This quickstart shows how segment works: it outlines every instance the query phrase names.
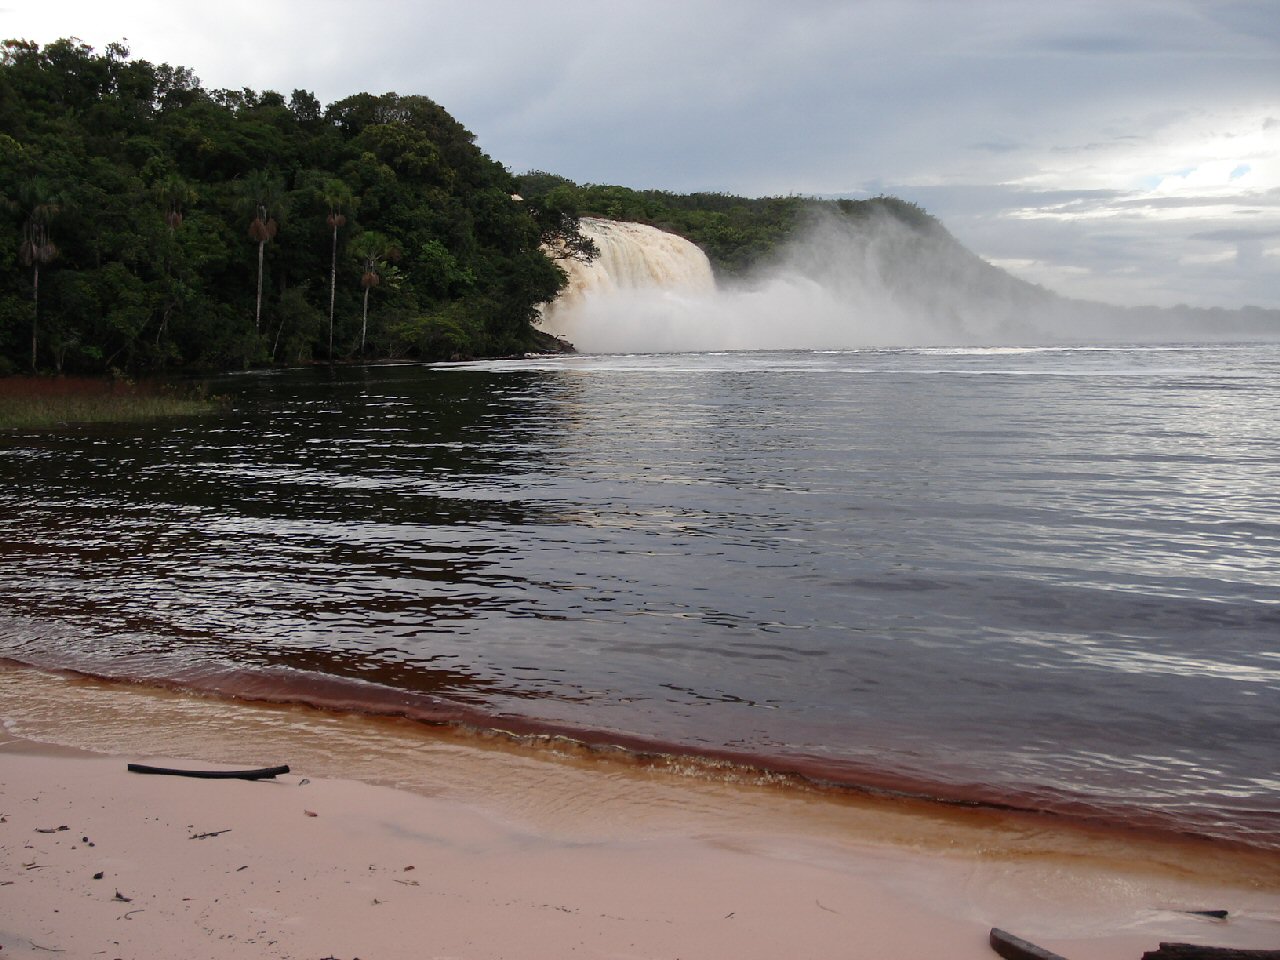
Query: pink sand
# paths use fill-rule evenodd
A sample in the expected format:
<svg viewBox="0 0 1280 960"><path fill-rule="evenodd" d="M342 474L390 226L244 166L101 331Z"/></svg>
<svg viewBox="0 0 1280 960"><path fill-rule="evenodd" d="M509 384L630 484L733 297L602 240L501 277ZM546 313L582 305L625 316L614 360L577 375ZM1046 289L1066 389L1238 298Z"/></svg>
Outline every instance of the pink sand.
<svg viewBox="0 0 1280 960"><path fill-rule="evenodd" d="M1164 939L1258 948L1280 946L1280 879L1252 859L1237 885L1229 865L1164 851L1159 868L1142 868L1139 845L1110 857L1106 840L1045 844L1042 824L1017 822L974 830L942 818L912 834L902 822L929 818L916 812L848 811L825 800L730 785L687 783L664 773L612 771L448 743L406 742L406 756L432 771L440 796L323 776L304 768L270 782L210 781L129 774L125 760L183 764L154 757L105 757L34 744L12 734L0 737L0 957L205 958L547 958L827 958L989 960L988 930L999 925L1074 960L1135 960ZM180 696L73 685L58 692L63 727L75 727L71 701L92 714L100 697L135 717L172 710L230 724L205 743L201 756L256 755L289 743L319 768L324 747L395 737L387 728L370 737L363 720L188 700ZM52 730L54 723L20 697L0 708L10 731ZM1184 909L1230 908L1226 923L1190 916ZM278 743L254 727L288 731ZM138 746L147 741L147 725L135 727Z"/></svg>

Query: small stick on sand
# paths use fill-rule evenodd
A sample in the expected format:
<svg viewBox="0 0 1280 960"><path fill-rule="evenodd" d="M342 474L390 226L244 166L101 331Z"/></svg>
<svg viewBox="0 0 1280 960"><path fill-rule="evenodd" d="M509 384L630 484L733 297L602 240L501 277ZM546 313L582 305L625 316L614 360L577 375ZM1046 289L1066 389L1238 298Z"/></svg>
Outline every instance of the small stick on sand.
<svg viewBox="0 0 1280 960"><path fill-rule="evenodd" d="M181 776L205 779L236 779L251 780L268 779L289 773L290 769L288 765L244 770L194 770L159 767L135 763L129 763L126 768L131 772L143 774Z"/></svg>
<svg viewBox="0 0 1280 960"><path fill-rule="evenodd" d="M1195 944L1162 942L1157 950L1144 952L1142 960L1280 960L1280 950L1254 949L1244 949L1204 946Z"/></svg>

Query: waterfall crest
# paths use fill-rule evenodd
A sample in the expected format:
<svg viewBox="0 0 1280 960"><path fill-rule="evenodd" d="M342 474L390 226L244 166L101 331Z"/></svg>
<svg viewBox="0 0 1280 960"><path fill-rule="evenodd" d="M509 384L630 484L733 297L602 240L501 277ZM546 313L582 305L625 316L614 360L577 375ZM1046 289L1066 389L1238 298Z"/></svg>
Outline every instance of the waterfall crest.
<svg viewBox="0 0 1280 960"><path fill-rule="evenodd" d="M637 295L648 297L697 298L714 294L716 286L709 260L699 247L682 237L644 224L582 217L579 230L596 244L600 256L588 264L574 259L559 261L569 276L569 284L557 299L544 310L540 327L550 333L576 343L584 337L592 341L592 304L604 300L615 300Z"/></svg>

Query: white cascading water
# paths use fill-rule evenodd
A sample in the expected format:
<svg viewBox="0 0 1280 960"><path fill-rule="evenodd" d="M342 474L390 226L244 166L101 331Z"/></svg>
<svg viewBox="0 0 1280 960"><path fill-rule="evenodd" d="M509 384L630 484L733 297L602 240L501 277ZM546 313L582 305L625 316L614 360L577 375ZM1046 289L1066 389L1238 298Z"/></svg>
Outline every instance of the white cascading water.
<svg viewBox="0 0 1280 960"><path fill-rule="evenodd" d="M875 258L868 255L874 232L863 227L851 235L810 230L804 239L789 244L772 266L728 288L717 288L709 261L700 248L680 236L638 223L582 218L579 229L595 243L600 256L591 262L560 260L570 279L566 290L544 310L539 326L585 353L616 353L739 350L838 349L925 339L929 334L911 328L910 320L890 302L876 276Z"/></svg>
<svg viewBox="0 0 1280 960"><path fill-rule="evenodd" d="M608 320L613 311L605 308L606 304L615 307L635 298L665 300L672 304L713 296L717 288L709 260L699 247L682 237L644 224L582 217L579 230L593 241L600 255L588 264L574 259L558 261L569 275L569 284L556 301L544 309L541 328L588 351L599 349L618 332Z"/></svg>
<svg viewBox="0 0 1280 960"><path fill-rule="evenodd" d="M894 217L881 215L859 220L829 216L815 216L766 263L747 276L717 288L708 259L696 245L676 235L643 224L583 218L580 230L594 241L601 255L591 263L561 260L571 282L561 296L544 310L540 326L586 353L645 353L740 350L840 350L876 347L1019 344L1091 339L1144 339L1152 332L1127 328L1113 313L1098 313L1007 276L971 254L944 233L923 233Z"/></svg>

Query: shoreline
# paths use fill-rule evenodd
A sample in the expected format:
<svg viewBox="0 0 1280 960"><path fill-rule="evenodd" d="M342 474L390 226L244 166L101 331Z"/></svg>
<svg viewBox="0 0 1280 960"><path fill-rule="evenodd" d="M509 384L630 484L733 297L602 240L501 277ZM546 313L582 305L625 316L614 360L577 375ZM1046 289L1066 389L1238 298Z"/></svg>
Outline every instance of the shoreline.
<svg viewBox="0 0 1280 960"><path fill-rule="evenodd" d="M838 803L820 795L689 777L425 733L406 723L251 704L4 669L5 733L0 739L0 843L4 881L0 942L6 956L32 956L57 948L71 958L116 949L110 956L451 957L749 957L811 956L988 958L988 928L998 926L1075 960L1135 960L1164 939L1243 947L1274 947L1280 940L1280 866L1204 843L1154 843L1148 838L1054 829L1048 822L883 802ZM294 772L273 782L205 781L128 774L125 760L180 766L291 764ZM1189 915L1193 909L1229 909L1227 923Z"/></svg>
<svg viewBox="0 0 1280 960"><path fill-rule="evenodd" d="M516 714L492 714L471 704L417 691L397 690L349 678L314 675L295 670L246 673L233 669L218 671L204 667L184 680L149 671L131 679L78 667L61 668L0 656L0 671L32 671L103 689L146 687L172 695L239 703L255 709L315 711L320 714L359 716L373 723L410 724L430 737L507 746L516 751L561 758L572 755L587 764L597 763L635 770L730 781L826 795L833 803L843 801L913 805L928 812L940 808L1048 822L1047 829L1150 837L1153 842L1188 842L1232 846L1246 853L1274 854L1280 850L1280 835L1273 824L1244 833L1239 820L1229 826L1198 811L1196 817L1156 808L1134 808L1099 797L1017 785L1007 788L849 762L818 761L802 756L767 756L704 743L699 749L687 744Z"/></svg>

